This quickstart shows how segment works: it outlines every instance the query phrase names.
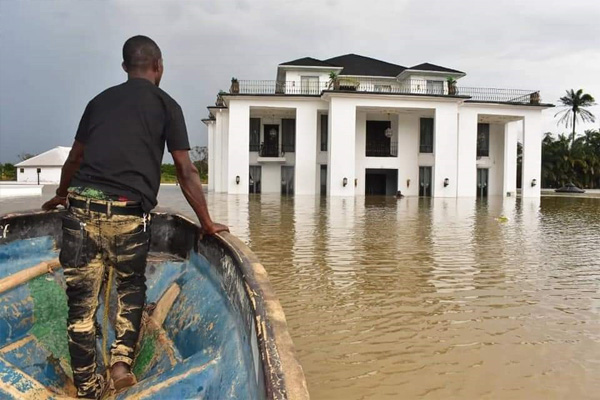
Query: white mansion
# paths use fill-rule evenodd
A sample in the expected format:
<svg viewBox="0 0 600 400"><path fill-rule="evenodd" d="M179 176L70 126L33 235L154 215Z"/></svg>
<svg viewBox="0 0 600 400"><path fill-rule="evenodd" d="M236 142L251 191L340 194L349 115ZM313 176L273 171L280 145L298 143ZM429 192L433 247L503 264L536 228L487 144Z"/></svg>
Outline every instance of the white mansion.
<svg viewBox="0 0 600 400"><path fill-rule="evenodd" d="M550 104L541 104L538 91L462 87L457 81L466 74L453 69L426 63L409 68L353 54L349 54L325 60L306 58L279 64L276 81L239 81L233 78L229 93L219 93L216 105L209 107L209 118L202 120L208 125L209 167L209 190L234 194L261 193L343 196L370 194L392 195L399 191L408 196L463 197L486 196L515 196L517 181L517 133L523 133L522 194L526 198L540 196L541 148L541 112Z"/></svg>

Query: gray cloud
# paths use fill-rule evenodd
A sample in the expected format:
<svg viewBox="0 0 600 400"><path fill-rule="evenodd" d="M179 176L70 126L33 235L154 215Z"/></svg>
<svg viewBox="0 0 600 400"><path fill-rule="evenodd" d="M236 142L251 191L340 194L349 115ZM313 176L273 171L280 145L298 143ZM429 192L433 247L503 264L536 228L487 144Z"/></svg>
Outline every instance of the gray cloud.
<svg viewBox="0 0 600 400"><path fill-rule="evenodd" d="M219 89L227 89L232 75L242 79L274 79L278 63L305 56L325 58L352 52L408 66L427 61L462 70L468 74L460 84L471 86L541 89L543 100L554 102L569 88L583 88L600 99L600 27L600 6L597 1L558 2L552 1L354 1L246 0L141 2L137 1L38 1L28 2L0 0L0 162L15 161L19 152L40 152L56 145L69 145L86 102L102 90L126 79L120 67L122 43L130 36L141 33L153 37L163 49L166 70L162 85L183 107L193 144L205 144L206 130L201 121ZM544 129L559 132L551 110L546 113ZM591 110L600 117L600 105Z"/></svg>

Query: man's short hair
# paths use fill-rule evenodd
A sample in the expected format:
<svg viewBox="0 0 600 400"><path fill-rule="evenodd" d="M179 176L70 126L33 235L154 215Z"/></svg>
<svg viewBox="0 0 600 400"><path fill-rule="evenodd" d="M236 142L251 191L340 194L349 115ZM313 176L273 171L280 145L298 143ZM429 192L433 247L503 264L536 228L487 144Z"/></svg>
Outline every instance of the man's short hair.
<svg viewBox="0 0 600 400"><path fill-rule="evenodd" d="M135 70L145 70L152 67L155 62L162 58L162 55L159 47L153 40L146 36L138 35L128 39L123 46L123 61L128 71Z"/></svg>

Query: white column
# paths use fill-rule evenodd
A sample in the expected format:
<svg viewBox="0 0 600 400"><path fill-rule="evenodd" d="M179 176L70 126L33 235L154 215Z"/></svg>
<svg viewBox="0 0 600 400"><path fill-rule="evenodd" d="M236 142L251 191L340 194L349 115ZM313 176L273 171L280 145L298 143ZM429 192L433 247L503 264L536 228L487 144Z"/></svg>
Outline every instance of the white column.
<svg viewBox="0 0 600 400"><path fill-rule="evenodd" d="M355 170L355 177L357 180L357 185L355 188L355 194L359 195L363 195L365 192L366 169L365 165L366 159L366 129L367 113L364 111L356 111L355 146L356 161Z"/></svg>
<svg viewBox="0 0 600 400"><path fill-rule="evenodd" d="M223 139L224 133L222 129L223 122L222 113L216 111L215 115L214 130L213 134L214 136L214 155L210 155L214 160L214 183L213 185L214 191L219 193L224 191L222 184L223 156L222 158L223 150Z"/></svg>
<svg viewBox="0 0 600 400"><path fill-rule="evenodd" d="M456 197L457 193L457 176L458 114L457 104L451 103L437 106L435 110L434 129L434 155L435 163L433 169L433 180L432 184L434 197ZM445 187L443 182L447 178L450 184Z"/></svg>
<svg viewBox="0 0 600 400"><path fill-rule="evenodd" d="M522 197L540 197L541 173L541 112L533 113L533 112L525 115L523 122L523 150L522 173ZM536 185L532 187L532 182L535 178Z"/></svg>
<svg viewBox="0 0 600 400"><path fill-rule="evenodd" d="M208 191L215 191L215 176L214 172L215 158L215 139L214 135L215 125L214 121L207 121L208 141Z"/></svg>
<svg viewBox="0 0 600 400"><path fill-rule="evenodd" d="M418 196L419 190L419 144L420 116L409 114L398 114L398 124L399 128L398 133L398 161L399 165L398 174L398 188L406 196Z"/></svg>
<svg viewBox="0 0 600 400"><path fill-rule="evenodd" d="M229 167L228 163L229 155L228 151L229 147L229 137L230 133L229 128L229 110L219 110L222 120L221 133L222 131L221 138L221 173L220 177L222 192L227 193L229 192L228 187L228 171Z"/></svg>
<svg viewBox="0 0 600 400"><path fill-rule="evenodd" d="M329 196L354 196L355 192L354 184L356 156L355 151L356 117L356 106L352 103L351 99L331 98L330 104L329 119L328 175L327 190ZM345 177L347 181L346 186L343 186L343 181Z"/></svg>
<svg viewBox="0 0 600 400"><path fill-rule="evenodd" d="M476 177L477 171L476 160L477 138L477 131L478 115L476 110L466 107L460 109L459 117L458 142L457 188L457 197L476 197Z"/></svg>
<svg viewBox="0 0 600 400"><path fill-rule="evenodd" d="M317 161L317 106L310 104L300 104L296 110L296 133L295 156L295 195L316 195Z"/></svg>
<svg viewBox="0 0 600 400"><path fill-rule="evenodd" d="M229 120L228 127L229 129L227 155L227 163L228 167L225 177L227 192L231 194L247 194L249 191L249 145L250 112L249 105L238 101L230 101L229 110ZM235 181L239 175L239 184Z"/></svg>
<svg viewBox="0 0 600 400"><path fill-rule="evenodd" d="M517 160L517 135L518 125L522 122L518 121L509 122L504 125L504 156L503 187L503 196L507 197L509 192L511 197L516 197Z"/></svg>

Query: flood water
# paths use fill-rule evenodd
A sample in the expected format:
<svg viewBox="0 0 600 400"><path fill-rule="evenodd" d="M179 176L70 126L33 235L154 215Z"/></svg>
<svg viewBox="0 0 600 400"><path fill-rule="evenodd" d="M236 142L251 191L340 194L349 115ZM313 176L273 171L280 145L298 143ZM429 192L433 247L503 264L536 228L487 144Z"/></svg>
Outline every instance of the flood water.
<svg viewBox="0 0 600 400"><path fill-rule="evenodd" d="M286 314L290 330L313 399L596 399L600 390L600 198L544 198L537 200L491 198L483 202L469 199L365 198L350 199L309 197L207 195L213 218L231 226L231 231L249 244L266 268ZM162 186L159 205L194 216L177 187ZM0 213L38 207L40 198L0 200Z"/></svg>

